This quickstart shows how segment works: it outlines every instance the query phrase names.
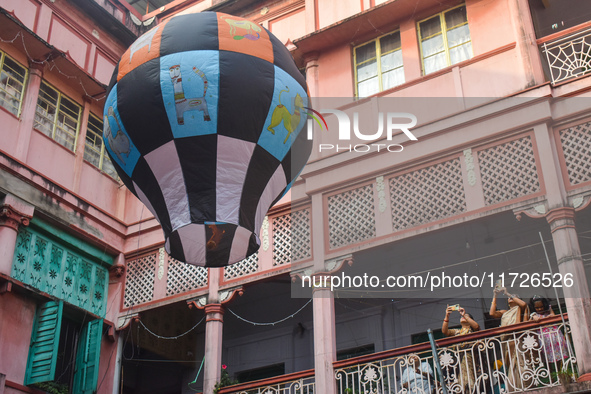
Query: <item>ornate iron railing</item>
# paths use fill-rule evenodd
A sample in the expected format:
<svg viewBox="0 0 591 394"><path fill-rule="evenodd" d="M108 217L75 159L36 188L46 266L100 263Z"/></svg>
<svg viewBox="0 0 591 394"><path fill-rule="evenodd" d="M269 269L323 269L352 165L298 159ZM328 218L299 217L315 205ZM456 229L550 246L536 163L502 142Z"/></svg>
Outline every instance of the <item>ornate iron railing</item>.
<svg viewBox="0 0 591 394"><path fill-rule="evenodd" d="M572 34L554 41L548 42L542 44L542 51L545 55L549 70L552 84L556 84L560 82L587 74L591 72L591 29Z"/></svg>
<svg viewBox="0 0 591 394"><path fill-rule="evenodd" d="M335 374L339 394L351 394L442 393L444 383L449 393L509 393L524 392L546 387L558 386L563 382L572 380L576 373L576 360L572 347L565 338L570 337L570 328L559 317L547 319L539 323L530 323L479 332L464 336L438 340L438 356L442 368L443 382L437 375L437 370L428 344L418 345L335 363ZM419 356L420 362L414 356Z"/></svg>
<svg viewBox="0 0 591 394"><path fill-rule="evenodd" d="M313 370L304 371L280 376L264 380L245 383L223 388L219 391L219 394L314 394L315 378Z"/></svg>

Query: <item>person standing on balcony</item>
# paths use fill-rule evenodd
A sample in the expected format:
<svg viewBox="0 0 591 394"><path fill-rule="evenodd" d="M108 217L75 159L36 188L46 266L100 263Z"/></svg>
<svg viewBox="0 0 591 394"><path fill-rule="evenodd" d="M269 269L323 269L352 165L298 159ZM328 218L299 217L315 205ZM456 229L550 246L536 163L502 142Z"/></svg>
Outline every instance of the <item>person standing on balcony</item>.
<svg viewBox="0 0 591 394"><path fill-rule="evenodd" d="M519 295L507 293L506 288L497 286L494 291L491 307L489 312L491 317L501 319L501 327L529 321L529 308L526 302L520 299ZM525 354L518 358L516 340L512 334L505 334L500 336L503 356L503 364L508 375L506 384L504 381L506 388L508 383L516 388L522 389L525 387L529 387L531 380L524 382L522 379L522 373L521 369L525 368L524 358L529 356ZM508 310L497 310L497 295L502 292L508 297Z"/></svg>
<svg viewBox="0 0 591 394"><path fill-rule="evenodd" d="M568 350L565 338L557 325L552 326L545 326L540 328L539 334L542 338L546 360L550 363L550 367L558 371L562 368L562 363L564 359L568 358ZM534 312L529 316L532 320L537 322L545 318L550 317L555 315L547 298L536 295L531 299L531 305Z"/></svg>
<svg viewBox="0 0 591 394"><path fill-rule="evenodd" d="M413 394L429 394L433 392L434 388L433 371L430 365L426 362L421 362L419 356L415 354L409 355L407 367L402 374L401 379L402 386L408 390L407 392Z"/></svg>
<svg viewBox="0 0 591 394"><path fill-rule="evenodd" d="M480 326L466 310L458 305L454 306L448 306L446 309L446 314L442 326L442 333L446 336L454 336L465 335L479 330ZM474 365L472 351L470 348L470 344L462 343L456 346L456 351L458 352L460 360L460 377L459 381L461 385L462 392L471 392L475 382L475 374L474 374L476 366ZM448 327L450 314L457 309L461 316L460 320L461 328L457 329L449 329Z"/></svg>

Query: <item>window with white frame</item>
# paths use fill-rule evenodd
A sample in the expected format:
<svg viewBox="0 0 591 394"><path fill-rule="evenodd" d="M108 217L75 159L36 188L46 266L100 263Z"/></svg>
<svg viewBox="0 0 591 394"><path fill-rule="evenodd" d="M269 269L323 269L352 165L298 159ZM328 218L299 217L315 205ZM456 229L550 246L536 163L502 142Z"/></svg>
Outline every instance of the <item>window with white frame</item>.
<svg viewBox="0 0 591 394"><path fill-rule="evenodd" d="M424 76L426 75L452 65L463 61L469 59L473 56L471 40L468 24L465 5L462 5L440 13L418 23L423 69Z"/></svg>
<svg viewBox="0 0 591 394"><path fill-rule="evenodd" d="M379 37L376 39L356 47L354 50L355 64L356 92L357 97L368 97L381 91L389 89L405 82L403 64L401 45L400 32L398 31Z"/></svg>
<svg viewBox="0 0 591 394"><path fill-rule="evenodd" d="M42 81L40 88L35 117L35 128L70 150L75 151L81 113L81 107L73 101L48 84Z"/></svg>
<svg viewBox="0 0 591 394"><path fill-rule="evenodd" d="M118 179L116 171L106 151L105 145L102 138L103 124L103 120L91 113L88 120L84 154L84 159L113 178Z"/></svg>
<svg viewBox="0 0 591 394"><path fill-rule="evenodd" d="M16 116L19 116L24 90L25 81L27 76L27 69L1 51L0 52L0 106L4 108Z"/></svg>

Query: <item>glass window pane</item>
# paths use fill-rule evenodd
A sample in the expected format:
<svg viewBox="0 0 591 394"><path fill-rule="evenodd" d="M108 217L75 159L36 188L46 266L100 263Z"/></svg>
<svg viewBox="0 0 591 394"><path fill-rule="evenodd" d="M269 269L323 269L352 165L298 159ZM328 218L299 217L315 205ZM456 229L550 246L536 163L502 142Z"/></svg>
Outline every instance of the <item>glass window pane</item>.
<svg viewBox="0 0 591 394"><path fill-rule="evenodd" d="M102 136L103 130L103 120L91 113L88 120L88 129L92 131L95 134Z"/></svg>
<svg viewBox="0 0 591 394"><path fill-rule="evenodd" d="M74 150L74 143L75 139L74 138L68 130L57 127L55 131L55 138L54 136L55 141L72 151Z"/></svg>
<svg viewBox="0 0 591 394"><path fill-rule="evenodd" d="M388 71L403 66L402 51L400 50L393 52L391 52L381 57L381 62L382 74Z"/></svg>
<svg viewBox="0 0 591 394"><path fill-rule="evenodd" d="M363 81L367 79L372 78L377 76L377 63L375 60L370 62L362 64L363 65L358 66L357 71L357 80L358 82Z"/></svg>
<svg viewBox="0 0 591 394"><path fill-rule="evenodd" d="M361 97L366 97L374 94L379 92L379 81L377 77L358 83L358 96Z"/></svg>
<svg viewBox="0 0 591 394"><path fill-rule="evenodd" d="M472 53L471 42L466 43L466 44L450 49L450 61L452 65L469 59L472 57Z"/></svg>
<svg viewBox="0 0 591 394"><path fill-rule="evenodd" d="M19 82L22 85L24 82L26 73L26 69L7 57L5 57L3 69L6 73L10 75L14 80Z"/></svg>
<svg viewBox="0 0 591 394"><path fill-rule="evenodd" d="M383 74L382 79L383 89L385 90L402 84L405 82L404 73L404 69L401 67Z"/></svg>
<svg viewBox="0 0 591 394"><path fill-rule="evenodd" d="M99 118L92 114L90 114L89 117L87 127L86 141L84 153L84 159L88 161L94 165L98 168L100 168L100 161L102 150L103 143L102 136L102 128L103 122Z"/></svg>
<svg viewBox="0 0 591 394"><path fill-rule="evenodd" d="M103 171L113 178L117 180L119 179L116 171L110 159L106 153L105 154L103 160L102 169Z"/></svg>
<svg viewBox="0 0 591 394"><path fill-rule="evenodd" d="M100 151L97 152L95 149L90 146L86 145L84 152L84 159L92 164L96 167L98 168L100 164Z"/></svg>
<svg viewBox="0 0 591 394"><path fill-rule="evenodd" d="M424 69L425 67L424 73L427 74L431 73L446 67L447 66L446 61L445 53L443 52L437 55L424 59Z"/></svg>
<svg viewBox="0 0 591 394"><path fill-rule="evenodd" d="M56 114L56 107L58 98L58 94L46 84L42 82L40 88L38 100L36 108L35 121L34 127L48 136L53 137L53 131Z"/></svg>
<svg viewBox="0 0 591 394"><path fill-rule="evenodd" d="M465 5L452 10L445 13L445 18L446 28L449 29L461 24L467 22L467 19Z"/></svg>
<svg viewBox="0 0 591 394"><path fill-rule="evenodd" d="M428 57L438 53L444 51L443 35L439 35L428 39L422 42L423 56Z"/></svg>
<svg viewBox="0 0 591 394"><path fill-rule="evenodd" d="M374 41L357 48L356 49L356 63L359 64L376 57L376 52L375 41Z"/></svg>
<svg viewBox="0 0 591 394"><path fill-rule="evenodd" d="M400 32L396 32L380 38L380 43L381 53L383 54L399 49L401 46Z"/></svg>
<svg viewBox="0 0 591 394"><path fill-rule="evenodd" d="M76 120L77 122L80 112L80 107L76 104L64 96L62 96L60 106L60 110L62 111L70 117Z"/></svg>
<svg viewBox="0 0 591 394"><path fill-rule="evenodd" d="M57 105L58 97L58 92L53 89L43 82L42 82L40 87L39 98L52 104L55 106Z"/></svg>
<svg viewBox="0 0 591 394"><path fill-rule="evenodd" d="M419 24L420 30L421 40L422 40L433 35L441 33L441 27L440 16L438 15Z"/></svg>
<svg viewBox="0 0 591 394"><path fill-rule="evenodd" d="M468 25L462 25L462 26L455 28L447 32L448 47L451 48L465 43L470 41L470 35Z"/></svg>

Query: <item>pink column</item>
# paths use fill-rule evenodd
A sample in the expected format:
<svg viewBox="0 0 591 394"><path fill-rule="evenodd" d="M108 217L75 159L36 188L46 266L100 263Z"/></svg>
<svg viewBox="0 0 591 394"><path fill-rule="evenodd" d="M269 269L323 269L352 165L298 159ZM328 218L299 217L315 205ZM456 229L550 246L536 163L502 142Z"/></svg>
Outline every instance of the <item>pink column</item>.
<svg viewBox="0 0 591 394"><path fill-rule="evenodd" d="M32 63L29 69L29 77L20 116L20 121L18 129L18 138L15 153L15 157L23 162L26 162L27 158L31 135L33 131L36 107L39 93L39 89L41 84L44 64Z"/></svg>
<svg viewBox="0 0 591 394"><path fill-rule="evenodd" d="M543 70L539 50L536 41L534 27L528 2L527 0L510 0L509 5L512 16L513 28L516 39L516 49L521 60L526 81L526 87L535 86L545 83L545 78Z"/></svg>
<svg viewBox="0 0 591 394"><path fill-rule="evenodd" d="M335 314L333 293L328 288L316 288L313 292L313 311L314 345L315 381L316 391L323 394L336 394L337 390L333 364L336 360Z"/></svg>
<svg viewBox="0 0 591 394"><path fill-rule="evenodd" d="M576 231L574 223L575 212L573 208L565 207L551 210L545 217L550 224L559 271L564 279L568 273L570 279L572 274L573 285L569 287L563 283L564 296L568 313L577 362L579 375L591 375L591 301Z"/></svg>
<svg viewBox="0 0 591 394"><path fill-rule="evenodd" d="M209 394L213 393L215 384L221 379L222 351L223 321L224 309L221 304L210 304L205 306L206 321L205 338L205 352L204 375L204 394Z"/></svg>
<svg viewBox="0 0 591 394"><path fill-rule="evenodd" d="M313 53L306 54L304 59L305 63L306 77L309 93L310 97L318 97L318 85L319 81L318 70L318 53L312 52Z"/></svg>
<svg viewBox="0 0 591 394"><path fill-rule="evenodd" d="M6 195L0 206L0 273L10 276L13 260L15 247L17 239L17 235L20 225L28 226L29 221L32 217L34 211L34 207L11 195Z"/></svg>
<svg viewBox="0 0 591 394"><path fill-rule="evenodd" d="M107 305L109 306L105 318L112 322L117 322L118 317L122 306L122 302L124 291L125 258L123 253L119 253L112 267L109 268L109 277L108 294Z"/></svg>
<svg viewBox="0 0 591 394"><path fill-rule="evenodd" d="M316 0L305 0L305 16L306 34L312 33L317 29L317 25L316 4Z"/></svg>
<svg viewBox="0 0 591 394"><path fill-rule="evenodd" d="M73 186L75 194L80 192L80 186L81 174L83 166L84 153L87 130L88 121L90 110L90 100L86 95L83 100L84 102L82 114L80 122L79 130L78 135L76 141L75 152L76 154L75 159L75 163L73 171L74 173L74 178Z"/></svg>

